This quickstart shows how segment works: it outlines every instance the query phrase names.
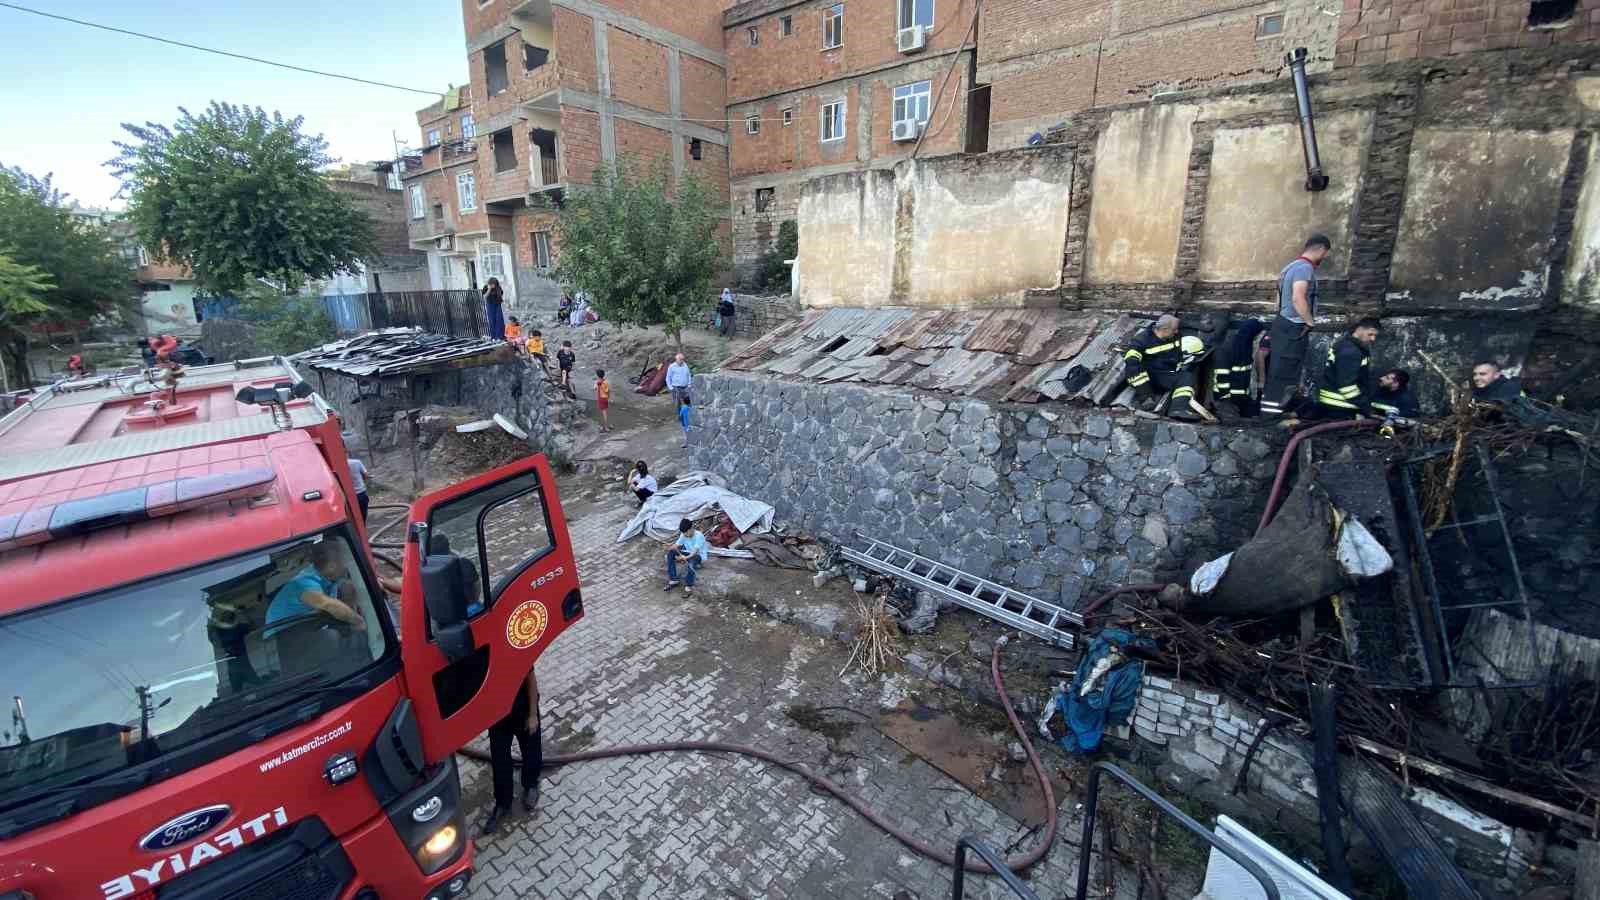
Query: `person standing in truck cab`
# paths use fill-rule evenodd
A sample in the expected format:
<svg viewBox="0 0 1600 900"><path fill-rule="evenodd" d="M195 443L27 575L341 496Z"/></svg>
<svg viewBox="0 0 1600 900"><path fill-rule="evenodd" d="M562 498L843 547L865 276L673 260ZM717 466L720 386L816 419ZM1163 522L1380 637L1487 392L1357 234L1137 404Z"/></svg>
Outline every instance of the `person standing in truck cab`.
<svg viewBox="0 0 1600 900"><path fill-rule="evenodd" d="M282 629L271 627L320 612L354 628L365 628L364 618L337 594L341 593L338 583L348 575L333 542L324 540L313 548L311 562L277 591L267 610L265 637L271 637Z"/></svg>

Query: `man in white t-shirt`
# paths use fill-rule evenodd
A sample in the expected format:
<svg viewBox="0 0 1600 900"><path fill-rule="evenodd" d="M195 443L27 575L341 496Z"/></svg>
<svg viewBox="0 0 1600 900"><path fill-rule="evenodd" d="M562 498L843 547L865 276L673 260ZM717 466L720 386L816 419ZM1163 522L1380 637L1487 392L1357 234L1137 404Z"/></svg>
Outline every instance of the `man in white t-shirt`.
<svg viewBox="0 0 1600 900"><path fill-rule="evenodd" d="M369 500L366 484L367 469L362 461L356 458L350 457L347 460L357 501L364 523L367 519Z"/></svg>

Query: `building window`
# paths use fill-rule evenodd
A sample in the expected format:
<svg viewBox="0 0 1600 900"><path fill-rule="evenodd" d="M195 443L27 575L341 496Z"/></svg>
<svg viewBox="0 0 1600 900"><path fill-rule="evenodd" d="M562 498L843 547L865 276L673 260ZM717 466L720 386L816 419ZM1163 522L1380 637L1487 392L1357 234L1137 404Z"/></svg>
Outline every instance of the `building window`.
<svg viewBox="0 0 1600 900"><path fill-rule="evenodd" d="M844 99L839 99L823 105L820 111L820 129L821 141L826 142L843 140L846 121L846 103Z"/></svg>
<svg viewBox="0 0 1600 900"><path fill-rule="evenodd" d="M775 189L769 187L767 188L758 188L755 192L755 208L757 212L764 212L770 209L773 204Z"/></svg>
<svg viewBox="0 0 1600 900"><path fill-rule="evenodd" d="M934 0L899 0L898 6L899 10L898 22L900 30L918 25L931 29L933 24L933 12Z"/></svg>
<svg viewBox="0 0 1600 900"><path fill-rule="evenodd" d="M779 18L779 33L780 37L789 37L793 35L793 21L791 15L785 15Z"/></svg>
<svg viewBox="0 0 1600 900"><path fill-rule="evenodd" d="M482 276L486 279L491 277L502 281L506 279L502 249L502 245L496 242L484 241L479 244L479 265Z"/></svg>
<svg viewBox="0 0 1600 900"><path fill-rule="evenodd" d="M492 97L507 90L509 83L505 46L503 40L486 48L483 52L488 96Z"/></svg>
<svg viewBox="0 0 1600 900"><path fill-rule="evenodd" d="M437 129L430 129L426 132L425 139L425 145L431 147L440 144L440 131Z"/></svg>
<svg viewBox="0 0 1600 900"><path fill-rule="evenodd" d="M793 108L785 108L781 110L782 120L783 127L788 127L792 125L793 117Z"/></svg>
<svg viewBox="0 0 1600 900"><path fill-rule="evenodd" d="M445 211L443 203L436 203L432 205L432 214L434 222L439 225L443 225L445 220Z"/></svg>
<svg viewBox="0 0 1600 900"><path fill-rule="evenodd" d="M386 182L387 187L392 190L401 190L403 186L402 183L399 168L396 166L391 166L385 174Z"/></svg>
<svg viewBox="0 0 1600 900"><path fill-rule="evenodd" d="M702 143L700 139L695 138L690 140L689 145L691 158L695 160L702 160Z"/></svg>
<svg viewBox="0 0 1600 900"><path fill-rule="evenodd" d="M524 65L525 71L531 72L545 65L549 57L548 49L525 43L523 47L524 53Z"/></svg>
<svg viewBox="0 0 1600 900"><path fill-rule="evenodd" d="M907 121L924 124L928 121L931 90L931 81L921 81L895 87L893 97L893 121L897 123Z"/></svg>
<svg viewBox="0 0 1600 900"><path fill-rule="evenodd" d="M1258 17L1257 32L1257 38L1276 36L1282 33L1284 21L1282 14L1269 14Z"/></svg>
<svg viewBox="0 0 1600 900"><path fill-rule="evenodd" d="M757 47L759 44L759 26L750 26L747 28L748 42L749 47Z"/></svg>
<svg viewBox="0 0 1600 900"><path fill-rule="evenodd" d="M469 112L461 117L460 124L461 137L464 139L470 139L475 137L476 133L476 126L474 118Z"/></svg>
<svg viewBox="0 0 1600 900"><path fill-rule="evenodd" d="M530 238L534 267L542 269L551 268L550 231L536 231L531 233Z"/></svg>
<svg viewBox="0 0 1600 900"><path fill-rule="evenodd" d="M761 121L758 115L750 115L745 117L745 125L747 134L754 135L758 135L760 132Z"/></svg>
<svg viewBox="0 0 1600 900"><path fill-rule="evenodd" d="M1531 0L1527 21L1528 27L1547 27L1563 25L1572 19L1578 5L1576 0Z"/></svg>
<svg viewBox="0 0 1600 900"><path fill-rule="evenodd" d="M506 172L517 168L517 160L512 129L504 129L493 133L492 138L492 144L495 168L496 172Z"/></svg>
<svg viewBox="0 0 1600 900"><path fill-rule="evenodd" d="M458 208L463 211L475 210L477 206L476 195L475 176L471 171L457 173L456 180L458 192Z"/></svg>
<svg viewBox="0 0 1600 900"><path fill-rule="evenodd" d="M420 185L414 185L409 189L410 209L410 217L414 220L419 220L424 218L424 201L423 190Z"/></svg>
<svg viewBox="0 0 1600 900"><path fill-rule="evenodd" d="M843 38L843 25L844 3L833 5L823 10L823 50L841 47Z"/></svg>

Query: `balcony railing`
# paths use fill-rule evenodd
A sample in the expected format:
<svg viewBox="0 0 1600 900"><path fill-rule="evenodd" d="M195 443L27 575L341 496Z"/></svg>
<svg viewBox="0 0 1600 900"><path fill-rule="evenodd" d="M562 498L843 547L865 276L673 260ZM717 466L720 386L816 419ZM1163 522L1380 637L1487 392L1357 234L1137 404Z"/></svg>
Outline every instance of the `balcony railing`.
<svg viewBox="0 0 1600 900"><path fill-rule="evenodd" d="M442 147L442 161L447 164L458 159L475 156L476 151L475 138L461 138L444 143Z"/></svg>
<svg viewBox="0 0 1600 900"><path fill-rule="evenodd" d="M541 155L537 160L537 165L535 169L535 180L534 187L546 187L556 185L560 183L558 171L558 159Z"/></svg>

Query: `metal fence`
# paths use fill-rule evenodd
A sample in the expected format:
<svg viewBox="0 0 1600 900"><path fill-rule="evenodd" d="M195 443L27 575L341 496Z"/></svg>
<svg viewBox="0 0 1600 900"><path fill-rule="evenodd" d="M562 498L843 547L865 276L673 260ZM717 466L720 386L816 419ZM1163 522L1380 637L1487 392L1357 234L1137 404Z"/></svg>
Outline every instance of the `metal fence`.
<svg viewBox="0 0 1600 900"><path fill-rule="evenodd" d="M417 327L429 332L456 337L484 337L487 332L486 312L480 293L472 290L449 291L393 291L323 296L319 298L340 334L355 334L374 329L392 327ZM207 298L201 314L205 320L225 320L239 318L237 301L230 297Z"/></svg>
<svg viewBox="0 0 1600 900"><path fill-rule="evenodd" d="M369 328L418 327L428 332L456 337L485 337L488 330L484 302L477 290L450 291L388 292L357 295L363 297L368 316L367 324Z"/></svg>

